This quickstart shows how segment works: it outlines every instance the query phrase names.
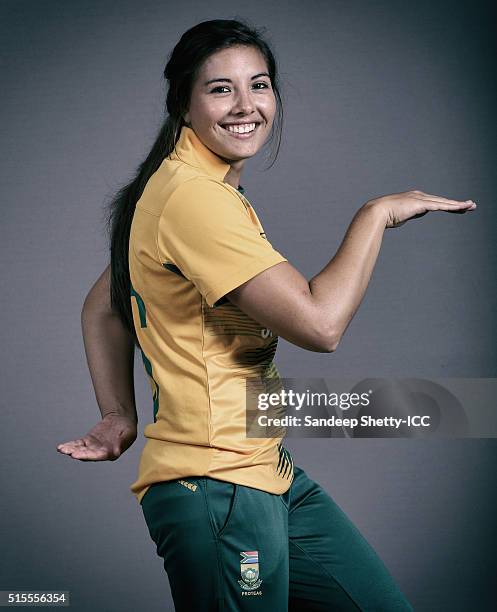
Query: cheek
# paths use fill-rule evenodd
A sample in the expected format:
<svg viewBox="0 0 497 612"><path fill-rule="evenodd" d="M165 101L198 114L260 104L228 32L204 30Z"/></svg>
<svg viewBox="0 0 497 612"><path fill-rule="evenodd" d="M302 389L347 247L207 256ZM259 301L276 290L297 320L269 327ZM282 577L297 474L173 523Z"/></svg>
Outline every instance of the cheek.
<svg viewBox="0 0 497 612"><path fill-rule="evenodd" d="M268 95L268 97L264 99L261 105L266 115L269 117L274 115L276 111L276 101L274 97L274 96L269 97Z"/></svg>
<svg viewBox="0 0 497 612"><path fill-rule="evenodd" d="M229 112L230 108L228 103L225 100L220 99L207 102L203 104L200 112L206 123L216 123L224 118Z"/></svg>

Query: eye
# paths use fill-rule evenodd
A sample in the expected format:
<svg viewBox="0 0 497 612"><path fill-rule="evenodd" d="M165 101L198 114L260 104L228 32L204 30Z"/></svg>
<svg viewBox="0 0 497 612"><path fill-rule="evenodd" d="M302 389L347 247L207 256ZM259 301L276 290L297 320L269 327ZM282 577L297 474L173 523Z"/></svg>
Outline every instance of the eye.
<svg viewBox="0 0 497 612"><path fill-rule="evenodd" d="M210 93L225 93L218 90L224 89L228 89L228 87L226 86L219 86L212 89Z"/></svg>
<svg viewBox="0 0 497 612"><path fill-rule="evenodd" d="M210 91L210 93L224 93L226 92L220 90L229 90L229 86L217 86ZM265 82L258 82L253 85L254 89L268 89L271 87ZM263 87L258 87L261 86Z"/></svg>

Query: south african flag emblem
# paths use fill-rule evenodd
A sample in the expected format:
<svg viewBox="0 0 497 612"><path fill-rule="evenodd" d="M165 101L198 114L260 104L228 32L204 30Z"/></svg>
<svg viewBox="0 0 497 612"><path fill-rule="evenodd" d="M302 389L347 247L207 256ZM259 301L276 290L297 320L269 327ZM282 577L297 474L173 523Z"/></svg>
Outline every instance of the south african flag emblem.
<svg viewBox="0 0 497 612"><path fill-rule="evenodd" d="M242 580L237 580L241 588L247 591L251 591L257 589L263 581L259 577L259 558L258 551L245 551L240 552L241 560L240 558L241 576Z"/></svg>

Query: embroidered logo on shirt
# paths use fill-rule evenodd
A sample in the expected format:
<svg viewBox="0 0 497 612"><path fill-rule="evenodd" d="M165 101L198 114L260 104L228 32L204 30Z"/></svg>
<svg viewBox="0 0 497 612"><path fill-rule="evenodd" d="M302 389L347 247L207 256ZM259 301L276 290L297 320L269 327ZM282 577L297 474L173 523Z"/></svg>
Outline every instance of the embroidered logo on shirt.
<svg viewBox="0 0 497 612"><path fill-rule="evenodd" d="M254 591L260 586L262 581L259 577L259 562L258 551L246 551L240 553L241 558L240 563L242 580L237 580L243 590L240 594L244 595L262 595L262 591Z"/></svg>
<svg viewBox="0 0 497 612"><path fill-rule="evenodd" d="M178 482L187 488L194 492L196 491L197 487L197 485L184 480L178 480Z"/></svg>

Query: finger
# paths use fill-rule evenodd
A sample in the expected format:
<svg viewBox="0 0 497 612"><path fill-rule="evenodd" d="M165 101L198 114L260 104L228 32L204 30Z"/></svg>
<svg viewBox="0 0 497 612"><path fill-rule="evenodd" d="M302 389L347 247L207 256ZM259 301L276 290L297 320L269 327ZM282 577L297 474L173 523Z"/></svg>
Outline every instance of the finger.
<svg viewBox="0 0 497 612"><path fill-rule="evenodd" d="M439 202L434 202L427 200L426 202L426 206L430 211L434 211L439 210L451 212L465 212L468 210L474 210L476 207L476 205L462 206L456 206L452 204L443 203Z"/></svg>
<svg viewBox="0 0 497 612"><path fill-rule="evenodd" d="M75 439L58 445L58 448L64 445L69 445L67 444L74 445L84 445L84 439Z"/></svg>
<svg viewBox="0 0 497 612"><path fill-rule="evenodd" d="M467 212L471 212L475 210L476 209L476 205L474 206L469 208L458 210L453 210L448 212L451 212L453 214L466 214Z"/></svg>
<svg viewBox="0 0 497 612"><path fill-rule="evenodd" d="M72 458L82 460L95 460L93 461L103 460L107 459L108 455L107 449L101 448L88 448L84 449L77 449L71 454Z"/></svg>
<svg viewBox="0 0 497 612"><path fill-rule="evenodd" d="M65 447L57 448L57 452L61 453L62 454L70 454L75 450L73 447L67 446L63 446Z"/></svg>
<svg viewBox="0 0 497 612"><path fill-rule="evenodd" d="M85 445L83 440L73 440L75 441L71 441L61 444L57 445L57 450L61 452L71 452L77 448L81 448Z"/></svg>
<svg viewBox="0 0 497 612"><path fill-rule="evenodd" d="M453 212L462 211L475 208L477 206L473 203L455 203L438 200L434 200L424 199L424 205L430 210L445 210Z"/></svg>
<svg viewBox="0 0 497 612"><path fill-rule="evenodd" d="M90 436L86 436L86 437L72 441L66 443L57 447L57 450L66 454L75 452L77 450L81 450L87 448L94 449L102 447L101 443L97 440Z"/></svg>
<svg viewBox="0 0 497 612"><path fill-rule="evenodd" d="M434 201L457 205L463 205L465 206L474 204L473 200L460 201L443 197L441 196L425 194L421 194L417 199Z"/></svg>

